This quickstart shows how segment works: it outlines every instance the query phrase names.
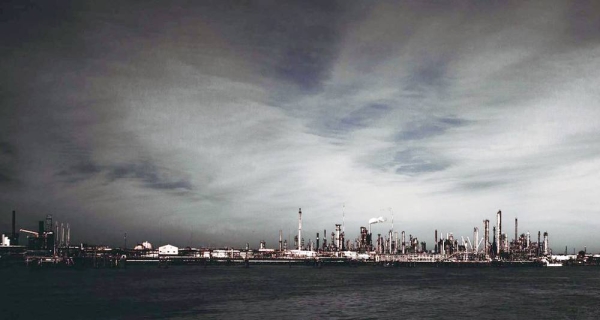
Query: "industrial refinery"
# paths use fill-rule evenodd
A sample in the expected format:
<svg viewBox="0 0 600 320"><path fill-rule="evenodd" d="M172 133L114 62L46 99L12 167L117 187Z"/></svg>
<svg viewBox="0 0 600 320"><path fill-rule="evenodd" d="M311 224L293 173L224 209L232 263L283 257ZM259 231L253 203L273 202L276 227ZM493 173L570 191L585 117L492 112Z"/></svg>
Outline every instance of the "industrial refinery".
<svg viewBox="0 0 600 320"><path fill-rule="evenodd" d="M0 265L19 264L30 266L66 266L121 267L128 265L155 263L162 267L171 264L240 264L247 266L254 264L295 264L320 266L325 265L352 265L369 264L387 266L461 266L475 267L498 266L543 266L550 267L568 265L600 265L600 255L587 254L587 250L572 254L555 255L550 248L548 232L537 231L537 238L529 233L519 233L518 218L514 217L514 232L510 240L501 209L495 215L495 224L490 227L490 220L485 218L479 226L473 226L473 235L459 236L432 230L432 246L403 230L394 231L393 212L389 232L372 234L372 225L387 222L385 217L370 218L365 225L358 228L358 237L351 239L346 237L344 217L341 224L336 224L329 235L326 228L322 233L316 232L314 240L305 241L302 226L302 208L298 209L298 230L291 244L283 238L283 232L279 229L279 240L276 248L268 248L266 241L260 241L258 248L254 249L247 242L244 248L208 248L178 247L167 243L156 248L148 241L140 242L129 248L127 244L127 234L124 235L124 246L120 248L80 244L71 245L71 232L69 223L58 223L49 215L39 222L37 231L20 228L16 233L16 212L12 211L12 232L8 237L3 233L0 249Z"/></svg>

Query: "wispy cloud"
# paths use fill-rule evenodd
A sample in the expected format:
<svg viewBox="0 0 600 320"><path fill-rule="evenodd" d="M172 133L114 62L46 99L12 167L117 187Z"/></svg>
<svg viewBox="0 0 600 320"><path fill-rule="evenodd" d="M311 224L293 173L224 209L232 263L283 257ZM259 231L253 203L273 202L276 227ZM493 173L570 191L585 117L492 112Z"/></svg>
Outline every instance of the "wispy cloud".
<svg viewBox="0 0 600 320"><path fill-rule="evenodd" d="M156 240L158 231L175 242L189 240L182 230L195 227L199 243L236 245L263 240L273 244L280 228L288 233L295 229L297 208L302 206L308 235L339 222L344 202L348 237L383 207L392 207L400 227L425 240L433 228L455 228L455 234L464 233L500 208L509 215L517 215L533 228L547 228L560 239L570 238L555 228L570 213L589 223L580 232L592 232L600 204L595 200L600 151L596 138L600 135L598 78L600 49L594 3L558 2L549 7L545 2L436 4L419 2L351 4L321 1L306 3L253 3L233 5L218 2L173 6L154 2L141 8L134 3L100 4L65 9L56 20L39 8L21 12L22 19L2 23L20 32L10 40L0 65L4 76L0 130L0 182L20 180L23 187L0 194L1 204L28 208L24 223L40 219L32 213L53 210L74 221L74 229L87 230L90 222L99 227L86 233L92 242L105 237L117 239L124 228L132 238Z"/></svg>

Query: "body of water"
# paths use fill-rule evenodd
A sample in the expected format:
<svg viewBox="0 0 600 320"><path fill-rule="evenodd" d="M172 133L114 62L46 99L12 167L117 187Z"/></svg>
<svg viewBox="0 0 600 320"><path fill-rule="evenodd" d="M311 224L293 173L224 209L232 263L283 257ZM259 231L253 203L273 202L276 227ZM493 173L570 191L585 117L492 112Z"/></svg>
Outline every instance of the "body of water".
<svg viewBox="0 0 600 320"><path fill-rule="evenodd" d="M239 266L173 266L164 270L153 266L138 266L125 269L53 269L31 270L24 268L8 268L0 270L0 319L129 319L150 318L157 319L256 318L277 319L374 318L398 319L467 318L504 319L600 319L600 268L591 267L527 268L388 268L369 266L350 267L332 266L317 268L302 266L252 266L246 269Z"/></svg>

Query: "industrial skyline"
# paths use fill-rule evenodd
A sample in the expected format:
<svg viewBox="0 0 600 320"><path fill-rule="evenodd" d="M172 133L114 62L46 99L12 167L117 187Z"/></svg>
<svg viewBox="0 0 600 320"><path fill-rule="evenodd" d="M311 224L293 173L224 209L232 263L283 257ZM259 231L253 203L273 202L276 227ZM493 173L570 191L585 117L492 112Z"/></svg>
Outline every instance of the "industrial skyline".
<svg viewBox="0 0 600 320"><path fill-rule="evenodd" d="M269 247L264 239L255 247L248 243L244 245L232 246L197 244L190 241L183 247L214 249L224 248L235 249L266 249L292 253L299 256L306 256L309 252L338 253L349 251L359 253L382 255L389 254L433 254L447 257L453 254L469 254L472 259L498 259L517 260L550 255L555 253L549 245L548 231L543 232L543 242L539 230L537 234L537 241L532 241L531 232L519 233L518 218L514 218L514 236L511 240L508 233L502 232L502 213L500 209L496 214L496 223L493 227L492 236L490 241L490 219L483 220L483 236L480 237L478 226L473 227L473 237L462 235L456 235L452 232L440 233L435 228L433 245L427 247L428 237L419 239L418 235L408 234L405 229L400 232L394 229L392 213L391 227L384 233L373 233L372 225L386 222L387 218L381 217L370 218L367 223L368 227L361 226L355 238L352 233L346 234L344 224L345 215L342 216L342 224L335 224L335 231L331 231L331 237L329 243L327 229L323 230L321 239L319 231L314 238L304 237L302 231L302 209L298 208L298 232L291 241L291 234L288 234L288 239L284 239L283 230L279 230L279 239L276 246ZM84 240L77 244L70 241L70 225L53 221L52 215L47 215L45 219L38 221L38 232L17 227L16 211L12 211L11 232L2 235L2 246L20 246L32 249L43 249L57 252L58 248L82 247L91 245ZM151 242L138 240L132 247L152 247ZM124 233L122 246L117 246L123 250L130 249L127 245L127 233ZM582 248L571 248L574 256L577 252L587 252L587 245ZM169 240L160 238L158 246L171 246ZM567 245L563 255L569 254ZM107 243L92 244L93 247Z"/></svg>
<svg viewBox="0 0 600 320"><path fill-rule="evenodd" d="M173 2L86 1L60 3L8 1L1 4L0 187L0 231L11 230L10 213L16 209L20 228L36 230L37 222L50 213L56 221L70 222L71 240L120 246L126 233L129 240L227 246L264 241L274 247L280 235L291 242L297 233L297 208L302 207L304 239L314 239L317 232L335 232L335 224L354 238L372 217L384 217L388 221L372 225L373 233L386 233L394 222L394 230L403 230L429 242L435 229L467 236L489 218L491 239L498 209L508 218L496 232L512 237L509 220L518 217L519 229L533 233L549 231L553 248L587 248L599 253L600 201L597 194L600 178L600 78L600 4L595 1L529 1L525 2L453 1L438 3L427 1L385 2L311 1L235 2L231 1Z"/></svg>

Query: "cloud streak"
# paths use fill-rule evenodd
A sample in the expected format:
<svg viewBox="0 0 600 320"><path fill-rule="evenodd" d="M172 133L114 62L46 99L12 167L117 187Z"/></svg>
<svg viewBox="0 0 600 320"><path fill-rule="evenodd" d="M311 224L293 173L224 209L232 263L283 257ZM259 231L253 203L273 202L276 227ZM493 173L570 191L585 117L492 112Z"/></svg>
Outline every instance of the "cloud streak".
<svg viewBox="0 0 600 320"><path fill-rule="evenodd" d="M280 229L289 235L295 228L297 207L303 207L307 236L339 223L344 202L347 233L351 240L381 207L394 207L396 226L424 239L436 228L465 234L500 208L510 216L518 216L526 228L547 230L570 246L591 245L555 227L576 215L582 233L594 231L600 204L594 199L600 163L598 88L600 41L595 32L598 20L593 2L562 2L549 6L543 2L509 3L462 2L451 5L416 2L352 4L337 2L228 4L224 3L178 4L93 3L61 9L57 17L45 13L43 4L4 11L21 18L3 20L2 27L19 30L18 37L7 34L3 46L0 139L0 205L23 213L23 224L35 224L40 212L56 214L94 242L109 241L118 243L123 231L136 240L158 241L156 234L182 245L188 242L191 228L196 236L195 245L241 245L265 240L274 243ZM8 187L18 180L20 188ZM388 227L384 222L373 229Z"/></svg>

